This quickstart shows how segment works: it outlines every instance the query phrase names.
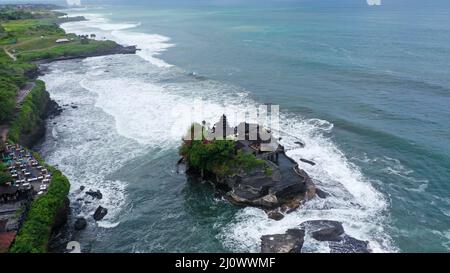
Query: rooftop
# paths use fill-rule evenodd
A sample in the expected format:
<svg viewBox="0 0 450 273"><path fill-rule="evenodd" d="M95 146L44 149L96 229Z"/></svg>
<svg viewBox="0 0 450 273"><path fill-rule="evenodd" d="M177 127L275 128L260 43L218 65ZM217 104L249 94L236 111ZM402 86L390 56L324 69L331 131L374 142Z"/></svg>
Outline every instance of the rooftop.
<svg viewBox="0 0 450 273"><path fill-rule="evenodd" d="M16 235L16 232L2 232L4 233L0 233L0 253L6 253L14 240Z"/></svg>

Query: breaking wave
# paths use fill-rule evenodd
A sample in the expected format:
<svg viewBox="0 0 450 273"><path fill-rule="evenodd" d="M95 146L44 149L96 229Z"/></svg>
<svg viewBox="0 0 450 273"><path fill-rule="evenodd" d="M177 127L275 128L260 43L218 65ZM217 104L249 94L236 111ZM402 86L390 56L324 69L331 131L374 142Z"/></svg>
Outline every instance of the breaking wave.
<svg viewBox="0 0 450 273"><path fill-rule="evenodd" d="M63 124L56 125L58 138L65 146L50 156L49 162L60 166L75 183L75 189L80 185L96 186L107 192L102 202L113 211L100 226L113 227L118 224L120 210L126 203L126 181L117 181L107 176L131 158L138 157L141 149L152 148L172 149L177 146L184 131L192 121L206 121L212 123L225 111L237 111L259 104L248 97L248 92L237 87L206 79L200 81L193 78L186 79L180 68L177 68L156 57L162 52L173 46L168 37L131 31L140 23L113 23L99 14L83 14L90 21L65 23L63 27L67 32L81 33L96 33L98 37L115 40L120 43L135 44L142 50L135 56L109 56L90 58L82 61L77 74L69 72L65 66L63 73L57 73L59 64L52 64L52 72L43 78L48 84L49 90L59 103L67 104L73 102L81 105L76 114L66 116ZM385 229L388 203L384 196L376 190L356 165L352 164L327 135L333 130L333 123L318 119L306 119L284 113L281 118L282 122L280 135L289 155L298 162L311 176L319 187L332 195L326 199L314 199L295 212L287 215L280 221L273 221L260 209L246 208L239 211L232 222L223 227L219 236L225 246L233 251L258 252L260 237L265 234L282 233L306 220L325 219L341 221L348 234L359 239L370 241L369 247L375 252L396 251ZM182 114L190 110L195 100L205 101L203 111L192 118ZM321 243L305 246L305 251L328 252L328 246ZM307 158L317 163L314 167L301 162L299 158ZM91 213L93 208L88 206L79 213ZM67 90L69 82L77 86L73 91ZM302 149L296 142L300 139L307 145ZM71 197L77 199L76 189Z"/></svg>

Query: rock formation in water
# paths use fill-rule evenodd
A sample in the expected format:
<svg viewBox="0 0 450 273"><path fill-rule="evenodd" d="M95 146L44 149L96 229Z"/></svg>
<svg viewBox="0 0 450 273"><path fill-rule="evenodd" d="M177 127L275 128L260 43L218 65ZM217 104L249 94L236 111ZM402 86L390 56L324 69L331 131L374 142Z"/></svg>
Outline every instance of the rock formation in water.
<svg viewBox="0 0 450 273"><path fill-rule="evenodd" d="M316 196L315 186L308 174L298 166L297 162L286 155L284 147L280 145L270 131L257 124L241 123L233 128L229 126L225 115L210 129L204 124L193 124L187 135L183 138L184 142L180 152L187 167L187 173L192 176L197 176L204 180L211 181L217 188L221 190L230 201L235 204L259 207L266 209L272 218L280 220L283 216L281 212L289 212L299 207L301 203Z"/></svg>
<svg viewBox="0 0 450 273"><path fill-rule="evenodd" d="M327 242L331 253L369 253L370 251L367 241L359 240L350 236L345 233L342 223L336 221L326 220L315 220L301 223L297 228L290 229L284 234L265 235L261 237L261 253L300 253L305 242L309 242L309 240L315 240L321 242Z"/></svg>
<svg viewBox="0 0 450 273"><path fill-rule="evenodd" d="M94 220L96 221L100 221L107 215L108 211L107 209L101 206L99 206L96 210L93 216Z"/></svg>

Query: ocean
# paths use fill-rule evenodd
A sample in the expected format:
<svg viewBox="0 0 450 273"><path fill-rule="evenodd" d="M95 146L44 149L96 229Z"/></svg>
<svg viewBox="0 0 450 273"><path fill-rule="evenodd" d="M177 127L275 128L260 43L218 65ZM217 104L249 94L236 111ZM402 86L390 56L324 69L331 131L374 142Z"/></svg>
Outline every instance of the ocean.
<svg viewBox="0 0 450 273"><path fill-rule="evenodd" d="M332 1L274 2L270 1L227 4L219 1L208 4L185 0L182 5L149 3L97 5L67 10L70 15L84 15L89 21L62 24L65 31L81 34L96 34L97 39L111 39L125 45L137 45L140 50L136 55L116 55L58 62L48 65L49 73L41 77L53 99L67 108L61 115L49 121L46 138L38 148L49 163L58 166L71 180L72 223L79 216L90 218L99 203L110 210L105 219L97 223L90 221L86 231L71 233L72 239L80 241L83 251L96 252L258 252L261 235L282 233L306 220L325 219L341 221L347 233L355 238L368 241L373 252L448 252L450 248L450 79L449 75L450 51L450 3L441 3L445 8L425 4L368 6L364 2L344 1L340 4ZM325 199L315 198L280 221L270 220L261 209L235 207L216 194L209 184L189 180L175 169L182 136L192 120L214 122L226 111L237 111L266 103L280 105L280 135L289 155L309 173L319 187L332 195ZM79 186L101 191L104 198L98 201L86 198ZM307 244L302 249L306 252L329 252L326 243ZM193 103L202 103L203 109L189 116ZM301 162L299 158L306 158L318 163L314 166ZM307 144L303 149L295 143L300 140Z"/></svg>

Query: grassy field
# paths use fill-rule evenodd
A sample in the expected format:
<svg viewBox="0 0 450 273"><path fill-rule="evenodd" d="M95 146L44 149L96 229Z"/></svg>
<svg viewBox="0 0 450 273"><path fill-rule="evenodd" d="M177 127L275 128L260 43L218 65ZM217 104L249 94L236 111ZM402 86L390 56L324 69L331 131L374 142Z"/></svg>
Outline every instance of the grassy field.
<svg viewBox="0 0 450 273"><path fill-rule="evenodd" d="M61 57L80 56L98 51L107 49L115 47L117 43L110 41L92 41L88 44L82 44L78 42L74 42L66 44L59 45L47 48L38 50L32 50L21 52L18 55L19 60L26 61L32 61L44 59L51 59Z"/></svg>
<svg viewBox="0 0 450 273"><path fill-rule="evenodd" d="M67 34L56 24L57 16L52 18L30 19L10 20L1 23L3 33L0 39L0 47L13 56L22 61L31 61L50 58L54 58L66 56L72 56L83 55L94 51L107 49L116 46L116 43L109 41L99 41L87 39L83 39L73 34ZM61 44L56 43L56 40L64 38L68 39L69 43Z"/></svg>
<svg viewBox="0 0 450 273"><path fill-rule="evenodd" d="M13 117L15 105L15 100L18 90L25 85L27 81L33 80L26 77L29 72L36 69L36 66L30 62L45 59L53 59L61 57L71 57L84 56L91 53L102 52L118 45L114 42L110 41L99 41L87 39L82 39L76 35L72 34L66 34L64 30L59 27L56 22L61 14L48 10L41 10L37 12L20 11L19 12L9 9L5 11L0 10L0 122L10 121ZM62 44L56 43L57 39L67 38L69 42Z"/></svg>
<svg viewBox="0 0 450 273"><path fill-rule="evenodd" d="M26 72L36 66L27 63L19 62L15 62L2 50L0 50L0 122L11 120L13 115L16 103L16 96L19 89L27 82L27 78L25 76Z"/></svg>

